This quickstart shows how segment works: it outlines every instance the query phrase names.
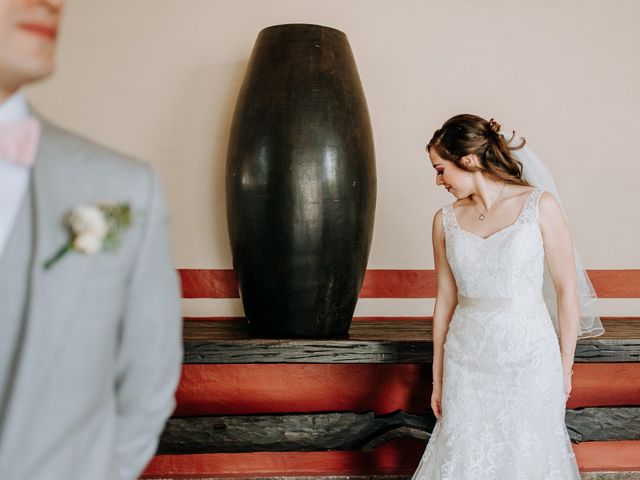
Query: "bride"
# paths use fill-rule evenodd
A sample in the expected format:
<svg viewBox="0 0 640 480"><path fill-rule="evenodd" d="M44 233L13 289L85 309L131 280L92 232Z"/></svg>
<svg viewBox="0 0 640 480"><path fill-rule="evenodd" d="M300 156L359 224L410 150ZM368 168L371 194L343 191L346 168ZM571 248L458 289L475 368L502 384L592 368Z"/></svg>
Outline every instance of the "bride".
<svg viewBox="0 0 640 480"><path fill-rule="evenodd" d="M514 145L500 134L500 125L471 114L455 115L436 131L426 149L436 173L436 182L458 199L436 212L433 222L433 243L437 288L433 322L433 388L431 402L437 421L413 480L580 480L580 476L564 420L565 405L572 388L571 376L577 338L602 334L602 325L593 308L595 293L579 261L555 186L543 164L523 144ZM533 185L524 178L546 179Z"/></svg>

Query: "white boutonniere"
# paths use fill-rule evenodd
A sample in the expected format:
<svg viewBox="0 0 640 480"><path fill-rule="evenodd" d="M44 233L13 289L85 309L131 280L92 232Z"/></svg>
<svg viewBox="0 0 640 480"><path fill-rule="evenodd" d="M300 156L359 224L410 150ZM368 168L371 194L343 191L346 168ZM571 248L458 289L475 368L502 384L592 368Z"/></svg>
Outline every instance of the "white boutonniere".
<svg viewBox="0 0 640 480"><path fill-rule="evenodd" d="M70 240L57 251L50 259L45 262L44 268L48 270L69 251L74 250L87 254L94 254L102 250L108 251L113 250L119 245L121 234L131 223L131 213L129 204L123 203L102 203L95 205L80 205L69 212L65 218L65 223L69 228L71 235Z"/></svg>

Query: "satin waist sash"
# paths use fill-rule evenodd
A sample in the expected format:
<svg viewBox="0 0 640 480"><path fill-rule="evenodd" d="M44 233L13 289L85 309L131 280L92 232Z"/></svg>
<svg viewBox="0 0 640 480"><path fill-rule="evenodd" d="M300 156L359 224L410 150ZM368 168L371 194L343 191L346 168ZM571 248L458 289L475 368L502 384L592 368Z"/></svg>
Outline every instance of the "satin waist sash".
<svg viewBox="0 0 640 480"><path fill-rule="evenodd" d="M544 303L544 298L541 292L534 294L512 297L501 297L493 298L469 297L458 295L458 303L460 306L480 309L484 310L505 309L516 309L532 307Z"/></svg>

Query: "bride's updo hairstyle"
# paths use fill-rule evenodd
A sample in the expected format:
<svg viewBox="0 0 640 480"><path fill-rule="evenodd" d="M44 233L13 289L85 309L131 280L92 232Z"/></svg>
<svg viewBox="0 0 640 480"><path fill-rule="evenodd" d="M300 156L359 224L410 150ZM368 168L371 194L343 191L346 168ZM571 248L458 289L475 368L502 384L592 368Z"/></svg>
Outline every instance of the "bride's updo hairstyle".
<svg viewBox="0 0 640 480"><path fill-rule="evenodd" d="M427 146L427 153L433 148L440 157L453 163L461 169L470 172L482 171L488 176L496 180L526 186L530 185L526 180L522 179L522 163L510 153L523 147L525 143L525 139L517 146L509 146L515 135L515 131L509 140L505 140L500 131L501 126L493 119L488 121L478 116L470 114L459 114L446 121L441 128L435 131ZM481 167L467 167L461 163L461 157L474 153L480 159Z"/></svg>

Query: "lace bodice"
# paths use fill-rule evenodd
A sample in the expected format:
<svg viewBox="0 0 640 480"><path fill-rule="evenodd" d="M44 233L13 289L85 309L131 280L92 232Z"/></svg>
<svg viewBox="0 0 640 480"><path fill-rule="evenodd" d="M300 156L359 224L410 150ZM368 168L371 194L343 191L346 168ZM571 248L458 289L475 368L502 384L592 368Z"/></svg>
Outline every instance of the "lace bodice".
<svg viewBox="0 0 640 480"><path fill-rule="evenodd" d="M541 292L544 272L544 247L538 220L539 214L538 203L543 190L536 188L529 193L518 217L512 224L484 238L463 229L458 222L451 203L442 208L442 218L444 229L446 254L456 282L459 294L470 297L511 297Z"/></svg>

